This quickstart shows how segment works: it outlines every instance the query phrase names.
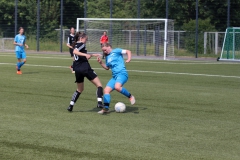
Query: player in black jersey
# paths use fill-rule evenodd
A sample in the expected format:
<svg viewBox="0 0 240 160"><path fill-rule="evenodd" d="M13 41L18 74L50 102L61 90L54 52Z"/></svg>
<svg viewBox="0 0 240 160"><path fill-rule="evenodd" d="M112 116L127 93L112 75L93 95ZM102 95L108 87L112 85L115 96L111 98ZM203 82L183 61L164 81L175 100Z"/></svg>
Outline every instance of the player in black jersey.
<svg viewBox="0 0 240 160"><path fill-rule="evenodd" d="M74 49L72 45L73 45L74 41L75 31L74 27L71 27L70 30L70 35L68 37L67 43L67 47L69 47L70 56L73 57L73 61L74 63L73 50ZM73 63L70 67L70 68L73 74L74 73L75 73L73 69Z"/></svg>
<svg viewBox="0 0 240 160"><path fill-rule="evenodd" d="M88 61L92 56L96 57L100 57L102 55L100 54L87 54L86 46L85 44L88 38L86 34L78 32L75 36L75 40L74 44L75 46L73 51L75 62L74 60L73 68L75 72L76 81L75 81L77 84L77 90L73 93L72 98L70 102L70 106L66 109L71 112L73 108L73 107L80 95L83 91L84 87L84 79L85 77L94 84L97 88L97 102L98 100L97 107L99 108L103 108L102 98L103 96L103 89L100 80L94 71L91 67Z"/></svg>

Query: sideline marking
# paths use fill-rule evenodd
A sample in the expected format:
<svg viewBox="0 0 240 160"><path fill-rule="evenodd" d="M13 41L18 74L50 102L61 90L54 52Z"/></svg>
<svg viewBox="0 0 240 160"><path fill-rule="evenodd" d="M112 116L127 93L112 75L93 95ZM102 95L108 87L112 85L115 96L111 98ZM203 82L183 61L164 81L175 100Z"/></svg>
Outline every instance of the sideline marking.
<svg viewBox="0 0 240 160"><path fill-rule="evenodd" d="M195 61L179 60L169 60L165 61L161 60L158 62L155 61L157 60L151 60L147 59L144 61L138 60L140 59L134 60L134 59L130 62L133 63L143 63L160 64L174 64L189 65L187 64L192 65L190 64L194 65L199 64L199 65L206 64L213 64L215 65L224 64L239 65L240 63L223 62L219 62L215 61L217 62L203 61ZM28 58L49 59L71 59L72 61L72 57L70 57L67 55L55 55L51 57L39 56L27 56L27 58L30 57ZM11 57L15 57L15 55L11 54L12 55L8 54L0 54L0 56ZM97 59L90 59L90 61L94 61ZM62 58L64 57L66 56L66 58ZM67 58L68 57L70 58ZM180 63L177 63L178 62Z"/></svg>
<svg viewBox="0 0 240 160"><path fill-rule="evenodd" d="M183 75L198 76L213 77L229 78L236 78L240 79L240 76L234 76L218 75L202 74L186 73L169 72L165 72L153 71L149 71L133 70L126 70L130 72L146 73L164 74L179 75ZM24 65L29 66L42 67L57 68L70 68L66 66L58 66L42 65L26 64ZM15 65L17 64L11 63L0 63L0 65ZM102 68L94 68L92 69L99 70L105 70Z"/></svg>

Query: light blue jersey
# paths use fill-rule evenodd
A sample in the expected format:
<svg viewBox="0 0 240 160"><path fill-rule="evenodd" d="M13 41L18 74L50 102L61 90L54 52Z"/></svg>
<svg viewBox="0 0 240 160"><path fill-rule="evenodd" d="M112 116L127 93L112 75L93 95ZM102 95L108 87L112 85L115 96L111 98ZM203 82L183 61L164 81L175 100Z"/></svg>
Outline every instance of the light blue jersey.
<svg viewBox="0 0 240 160"><path fill-rule="evenodd" d="M125 66L125 62L122 55L127 53L127 50L119 49L121 48L115 48L117 49L113 49L106 57L106 66L112 70L112 77L109 81L106 86L112 89L113 90L118 89L116 90L125 96L130 99L131 97L131 95L129 91L125 88L123 86L128 80L128 74ZM107 110L109 110L109 106L111 101L111 98L110 93L105 93L103 97L104 99L104 108Z"/></svg>
<svg viewBox="0 0 240 160"><path fill-rule="evenodd" d="M123 55L121 55L126 53L126 50L124 50L120 48L115 48L115 50L114 48L110 54L106 56L106 66L112 70L112 75L114 79L117 75L122 74L127 76L128 78L128 74L125 66L125 62L123 58Z"/></svg>
<svg viewBox="0 0 240 160"><path fill-rule="evenodd" d="M18 52L24 52L24 46L26 39L27 38L23 35L18 34L17 36L16 34L14 41L19 44L24 44L22 46L16 45L15 47L15 51Z"/></svg>

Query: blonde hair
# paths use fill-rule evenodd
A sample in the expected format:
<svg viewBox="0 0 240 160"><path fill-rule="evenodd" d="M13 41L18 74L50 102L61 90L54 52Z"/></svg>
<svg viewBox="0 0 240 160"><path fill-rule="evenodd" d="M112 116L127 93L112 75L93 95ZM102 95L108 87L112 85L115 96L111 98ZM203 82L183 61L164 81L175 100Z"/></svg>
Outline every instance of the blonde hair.
<svg viewBox="0 0 240 160"><path fill-rule="evenodd" d="M104 47L111 47L112 48L111 44L109 43L104 43L100 46L103 48Z"/></svg>

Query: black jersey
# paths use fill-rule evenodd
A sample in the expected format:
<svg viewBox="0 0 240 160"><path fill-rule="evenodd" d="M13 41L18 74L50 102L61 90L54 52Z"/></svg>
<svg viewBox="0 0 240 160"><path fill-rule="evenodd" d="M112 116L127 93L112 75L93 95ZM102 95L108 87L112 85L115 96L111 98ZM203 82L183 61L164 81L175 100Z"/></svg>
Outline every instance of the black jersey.
<svg viewBox="0 0 240 160"><path fill-rule="evenodd" d="M78 64L84 62L88 62L87 58L85 56L81 56L74 54L75 64ZM86 46L85 44L80 42L81 43L76 43L75 47L74 48L78 50L78 51L83 53L87 53Z"/></svg>
<svg viewBox="0 0 240 160"><path fill-rule="evenodd" d="M67 43L71 45L74 43L74 35L70 34L68 37Z"/></svg>
<svg viewBox="0 0 240 160"><path fill-rule="evenodd" d="M74 82L80 83L84 82L84 77L87 77L90 81L97 77L96 73L94 71L91 67L89 63L88 62L87 58L85 56L81 56L74 54L74 58L75 60L73 66L73 68L75 72L76 81ZM82 53L87 53L86 46L84 43L76 43L75 48L75 50L77 50Z"/></svg>

